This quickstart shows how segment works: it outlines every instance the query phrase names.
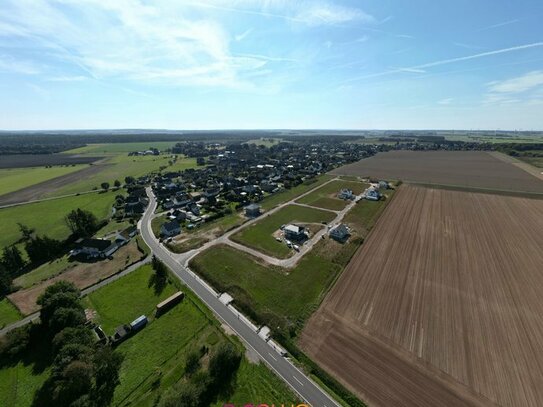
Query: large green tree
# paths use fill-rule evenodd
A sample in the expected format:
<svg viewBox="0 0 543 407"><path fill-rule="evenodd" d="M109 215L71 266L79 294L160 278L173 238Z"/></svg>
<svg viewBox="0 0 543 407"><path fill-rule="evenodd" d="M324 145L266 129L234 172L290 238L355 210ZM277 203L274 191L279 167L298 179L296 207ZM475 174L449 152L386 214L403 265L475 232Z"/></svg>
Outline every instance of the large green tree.
<svg viewBox="0 0 543 407"><path fill-rule="evenodd" d="M66 223L69 228L73 234L79 237L89 237L93 235L98 229L99 223L95 215L88 211L77 208L79 209L72 210L65 218Z"/></svg>

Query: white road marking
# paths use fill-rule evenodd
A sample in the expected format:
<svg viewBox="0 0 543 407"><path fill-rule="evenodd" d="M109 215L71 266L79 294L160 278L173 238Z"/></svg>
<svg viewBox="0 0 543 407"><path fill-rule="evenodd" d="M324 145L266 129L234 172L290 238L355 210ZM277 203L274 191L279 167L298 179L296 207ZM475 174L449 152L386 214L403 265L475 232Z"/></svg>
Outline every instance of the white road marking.
<svg viewBox="0 0 543 407"><path fill-rule="evenodd" d="M303 386L303 384L297 377L293 376L293 377L299 384Z"/></svg>
<svg viewBox="0 0 543 407"><path fill-rule="evenodd" d="M271 358L275 360L276 362L277 360L272 354L268 352Z"/></svg>

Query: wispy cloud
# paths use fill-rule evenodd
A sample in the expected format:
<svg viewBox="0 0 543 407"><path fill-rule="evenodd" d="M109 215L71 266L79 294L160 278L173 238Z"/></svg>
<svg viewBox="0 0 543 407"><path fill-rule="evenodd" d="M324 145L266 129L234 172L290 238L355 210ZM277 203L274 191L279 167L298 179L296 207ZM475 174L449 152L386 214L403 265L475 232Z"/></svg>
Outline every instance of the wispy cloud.
<svg viewBox="0 0 543 407"><path fill-rule="evenodd" d="M346 82L350 82L389 75L416 70L425 70L429 68L477 59L495 55L497 55L534 48L539 47L543 47L543 42L535 42L537 43L526 44L513 47L505 48L477 54L461 57L440 60L415 66L399 68L353 78L347 80Z"/></svg>
<svg viewBox="0 0 543 407"><path fill-rule="evenodd" d="M520 22L520 20L518 19L511 19L513 20L509 20L494 24L481 28L478 30L477 31L479 32L497 28L513 24Z"/></svg>
<svg viewBox="0 0 543 407"><path fill-rule="evenodd" d="M439 100L438 103L440 105L450 105L453 101L455 99L451 98L444 98L446 99Z"/></svg>
<svg viewBox="0 0 543 407"><path fill-rule="evenodd" d="M235 40L239 42L244 40L246 37L250 35L253 30L253 28L250 28L248 29L242 33L235 36Z"/></svg>
<svg viewBox="0 0 543 407"><path fill-rule="evenodd" d="M77 82L84 81L90 78L81 75L77 75L75 76L59 76L47 78L47 80L54 82Z"/></svg>
<svg viewBox="0 0 543 407"><path fill-rule="evenodd" d="M16 60L12 57L7 55L0 55L0 72L5 72L22 74L27 75L35 75L41 72L40 67L33 63L28 61L24 61Z"/></svg>
<svg viewBox="0 0 543 407"><path fill-rule="evenodd" d="M496 93L520 93L532 90L539 87L543 86L543 71L533 71L521 76L502 81L496 81L488 83L489 91Z"/></svg>

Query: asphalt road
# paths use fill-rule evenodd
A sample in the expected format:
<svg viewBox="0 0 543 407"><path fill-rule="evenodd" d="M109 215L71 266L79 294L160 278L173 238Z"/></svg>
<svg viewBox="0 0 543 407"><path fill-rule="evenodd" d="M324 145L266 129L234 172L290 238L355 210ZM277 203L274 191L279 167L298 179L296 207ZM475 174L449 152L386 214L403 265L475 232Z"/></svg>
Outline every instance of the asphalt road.
<svg viewBox="0 0 543 407"><path fill-rule="evenodd" d="M233 331L269 365L305 402L315 407L325 407L338 406L338 404L319 387L299 370L286 358L282 356L245 323L231 308L223 304L202 280L187 268L179 263L175 258L155 237L151 228L151 220L157 205L155 198L149 187L147 192L150 199L150 203L139 224L142 237L153 253L171 269L180 279L186 285L215 313L217 317L230 327ZM270 402L270 400L247 400L247 402ZM294 400L276 400L289 404Z"/></svg>

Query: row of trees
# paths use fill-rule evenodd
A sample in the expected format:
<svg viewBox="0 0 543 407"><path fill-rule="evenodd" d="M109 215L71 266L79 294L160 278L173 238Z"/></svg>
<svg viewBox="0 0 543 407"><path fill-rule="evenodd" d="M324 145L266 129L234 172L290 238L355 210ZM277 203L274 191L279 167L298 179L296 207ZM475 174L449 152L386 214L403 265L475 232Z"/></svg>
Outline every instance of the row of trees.
<svg viewBox="0 0 543 407"><path fill-rule="evenodd" d="M50 376L35 396L34 405L93 407L108 406L111 402L115 388L119 382L119 372L122 362L122 355L112 350L109 346L95 345L95 339L90 329L85 326L85 314L80 298L80 292L72 283L61 281L49 287L38 299L38 303L41 307L40 318L43 329L51 343L53 358Z"/></svg>

